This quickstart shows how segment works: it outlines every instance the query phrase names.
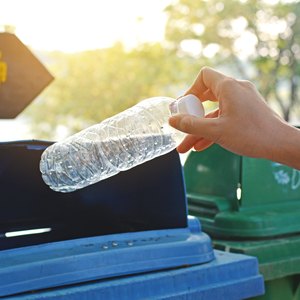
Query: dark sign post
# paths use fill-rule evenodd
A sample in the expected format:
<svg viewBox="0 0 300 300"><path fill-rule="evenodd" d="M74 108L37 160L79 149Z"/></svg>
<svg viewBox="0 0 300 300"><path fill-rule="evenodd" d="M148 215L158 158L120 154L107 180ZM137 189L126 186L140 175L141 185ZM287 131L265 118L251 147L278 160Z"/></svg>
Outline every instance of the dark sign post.
<svg viewBox="0 0 300 300"><path fill-rule="evenodd" d="M14 118L28 106L38 95L54 78L35 56L30 51L14 34L3 32L0 35L0 117L5 119Z"/></svg>

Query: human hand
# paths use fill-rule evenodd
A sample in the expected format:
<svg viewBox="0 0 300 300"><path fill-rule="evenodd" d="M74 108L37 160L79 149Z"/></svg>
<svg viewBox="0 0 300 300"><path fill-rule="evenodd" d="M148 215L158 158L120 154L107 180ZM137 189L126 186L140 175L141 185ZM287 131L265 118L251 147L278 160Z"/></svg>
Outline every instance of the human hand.
<svg viewBox="0 0 300 300"><path fill-rule="evenodd" d="M203 101L219 101L219 108L205 116L205 118L199 118L188 115L180 115L172 116L169 120L170 125L179 130L188 134L183 141L177 148L179 152L183 153L192 148L199 151L209 147L212 143L216 143L228 150L241 155L273 159L280 162L285 161L278 151L279 143L283 142L285 137L290 135L290 130L295 130L277 115L266 103L253 84L247 81L237 80L227 76L210 68L206 67L201 70L194 83L185 94L193 94Z"/></svg>

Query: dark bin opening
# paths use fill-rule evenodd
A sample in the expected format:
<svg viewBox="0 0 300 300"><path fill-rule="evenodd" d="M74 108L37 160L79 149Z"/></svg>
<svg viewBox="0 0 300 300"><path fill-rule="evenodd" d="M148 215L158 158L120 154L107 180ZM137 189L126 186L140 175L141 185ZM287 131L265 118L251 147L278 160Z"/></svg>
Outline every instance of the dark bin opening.
<svg viewBox="0 0 300 300"><path fill-rule="evenodd" d="M15 142L0 143L0 228L0 250L50 242L100 235L151 230L181 228L187 227L185 193L182 175L182 169L178 155L175 151L127 171L83 189L70 193L63 194L52 191L43 181L39 169L39 164L41 152L52 143L43 141L19 141Z"/></svg>

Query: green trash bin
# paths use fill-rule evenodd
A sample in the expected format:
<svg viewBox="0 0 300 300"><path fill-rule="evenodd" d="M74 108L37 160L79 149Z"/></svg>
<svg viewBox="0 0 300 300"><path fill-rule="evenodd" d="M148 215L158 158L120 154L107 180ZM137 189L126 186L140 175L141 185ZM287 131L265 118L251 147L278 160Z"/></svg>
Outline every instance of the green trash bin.
<svg viewBox="0 0 300 300"><path fill-rule="evenodd" d="M215 248L231 252L242 253L255 256L259 259L260 271L264 276L266 288L266 294L256 299L271 299L300 300L300 171L288 167L274 162L262 159L255 159L236 155L218 146L215 145L202 152L191 152L186 161L184 167L189 210L189 214L198 217L201 221L204 231L210 234Z"/></svg>
<svg viewBox="0 0 300 300"><path fill-rule="evenodd" d="M236 253L241 253L257 257L259 262L259 269L265 280L265 295L254 299L267 300L280 299L291 300L300 300L300 255L299 251L300 247L300 236L289 236L287 237L280 237L267 240L241 240L239 241L227 239L214 239L213 244L215 249Z"/></svg>

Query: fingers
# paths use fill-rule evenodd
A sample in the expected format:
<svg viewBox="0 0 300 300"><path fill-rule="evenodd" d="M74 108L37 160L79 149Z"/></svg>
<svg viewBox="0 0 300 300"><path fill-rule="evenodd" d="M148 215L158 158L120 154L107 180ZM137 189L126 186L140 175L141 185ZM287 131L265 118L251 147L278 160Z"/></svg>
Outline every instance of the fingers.
<svg viewBox="0 0 300 300"><path fill-rule="evenodd" d="M218 137L218 119L214 118L200 118L189 115L179 114L180 115L172 116L169 120L169 124L173 127L177 129L186 133L198 136L213 141L217 139Z"/></svg>
<svg viewBox="0 0 300 300"><path fill-rule="evenodd" d="M192 148L193 148L196 143L198 142L200 138L193 135L187 135L180 144L177 148L177 151L180 153L184 153L188 151Z"/></svg>
<svg viewBox="0 0 300 300"><path fill-rule="evenodd" d="M208 67L203 67L205 68L202 68L196 79L192 85L187 91L186 94L193 94L203 101L208 100L207 97L209 93L210 98L214 98L212 99L208 99L211 100L215 101L220 98L219 97L220 93L220 83L224 80L230 78L215 70Z"/></svg>
<svg viewBox="0 0 300 300"><path fill-rule="evenodd" d="M197 151L202 151L206 149L212 145L213 143L212 141L204 139L201 139L194 145L194 149Z"/></svg>
<svg viewBox="0 0 300 300"><path fill-rule="evenodd" d="M205 116L205 118L214 118L218 117L220 113L219 108L215 109L214 111L212 111Z"/></svg>
<svg viewBox="0 0 300 300"><path fill-rule="evenodd" d="M186 136L181 143L177 148L177 151L180 153L184 153L193 148L198 151L203 150L209 147L212 143L213 142L203 139L202 137L196 136L190 134ZM217 108L216 110L211 112L204 117L209 118L213 118L218 117L219 113L219 111Z"/></svg>
<svg viewBox="0 0 300 300"><path fill-rule="evenodd" d="M188 151L193 148L197 151L201 151L204 150L209 147L213 144L213 142L205 139L204 138L200 138L192 135L188 135L181 143L182 144L178 145L177 150L179 153L184 153Z"/></svg>
<svg viewBox="0 0 300 300"><path fill-rule="evenodd" d="M208 89L208 90L203 93L203 98L201 99L203 102L208 100L211 101L217 102L218 100L215 95L211 92L212 91Z"/></svg>
<svg viewBox="0 0 300 300"><path fill-rule="evenodd" d="M208 114L205 118L199 118L187 115L179 115L173 116L169 119L169 123L172 127L189 134L177 148L178 152L184 153L193 147L197 150L201 150L208 147L220 137L218 117L220 113L219 109L218 109ZM226 80L231 78L208 67L203 67L191 87L186 91L185 95L189 94L193 94L203 101L211 100L212 101L220 101L221 86Z"/></svg>

